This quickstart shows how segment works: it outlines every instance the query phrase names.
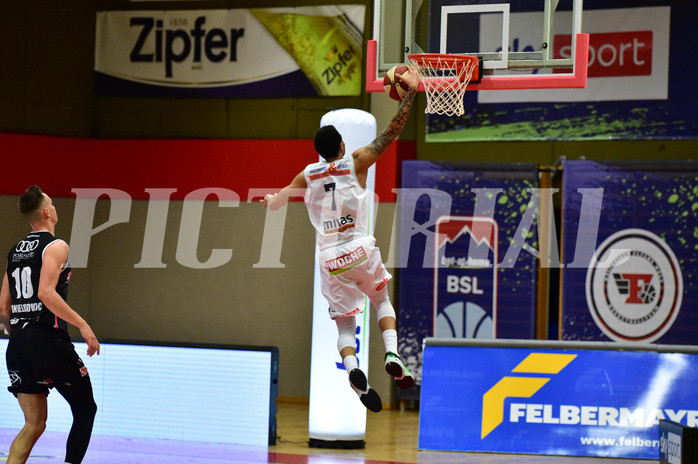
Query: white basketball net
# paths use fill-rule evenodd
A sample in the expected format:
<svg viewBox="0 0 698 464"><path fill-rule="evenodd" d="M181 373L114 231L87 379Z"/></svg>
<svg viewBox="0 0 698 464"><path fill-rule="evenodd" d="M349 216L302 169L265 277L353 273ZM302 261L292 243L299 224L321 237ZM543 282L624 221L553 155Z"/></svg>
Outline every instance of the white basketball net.
<svg viewBox="0 0 698 464"><path fill-rule="evenodd" d="M411 64L418 70L425 89L427 105L424 113L452 116L460 116L464 114L464 97L467 86L470 81L475 67L473 61L463 62L456 58L438 57L435 62L410 57Z"/></svg>

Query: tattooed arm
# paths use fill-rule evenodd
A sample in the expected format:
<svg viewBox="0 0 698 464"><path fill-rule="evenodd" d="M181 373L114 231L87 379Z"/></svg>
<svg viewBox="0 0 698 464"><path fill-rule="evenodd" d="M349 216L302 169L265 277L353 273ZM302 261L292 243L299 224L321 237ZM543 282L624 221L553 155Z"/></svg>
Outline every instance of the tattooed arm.
<svg viewBox="0 0 698 464"><path fill-rule="evenodd" d="M362 186L365 186L366 177L368 170L381 156L402 131L406 122L414 102L419 86L420 80L418 72L416 69L410 66L409 71L404 77L400 76L409 86L410 88L399 105L396 113L389 124L370 144L355 151L353 155L357 176Z"/></svg>

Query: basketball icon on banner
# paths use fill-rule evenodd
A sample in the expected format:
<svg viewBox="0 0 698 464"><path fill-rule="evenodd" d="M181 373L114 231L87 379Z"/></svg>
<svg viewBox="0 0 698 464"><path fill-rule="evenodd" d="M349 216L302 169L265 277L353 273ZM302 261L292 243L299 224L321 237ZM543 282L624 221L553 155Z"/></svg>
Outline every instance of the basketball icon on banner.
<svg viewBox="0 0 698 464"><path fill-rule="evenodd" d="M438 313L436 322L435 333L435 337L443 338L491 339L493 334L493 320L483 308L474 303L461 301L450 304Z"/></svg>

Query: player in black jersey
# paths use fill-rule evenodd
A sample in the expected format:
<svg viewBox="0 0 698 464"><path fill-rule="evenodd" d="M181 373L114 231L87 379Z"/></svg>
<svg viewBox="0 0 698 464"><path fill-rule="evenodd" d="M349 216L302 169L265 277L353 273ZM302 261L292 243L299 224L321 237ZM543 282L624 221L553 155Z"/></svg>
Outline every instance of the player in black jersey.
<svg viewBox="0 0 698 464"><path fill-rule="evenodd" d="M16 396L25 417L25 424L11 445L7 460L8 464L26 463L34 445L45 429L47 417L47 397L50 388L55 388L69 403L73 416L73 422L67 441L65 462L69 464L81 464L88 446L97 409L88 372L73 346L67 330L68 324L76 325L88 346L87 355L99 354L100 345L91 328L66 302L68 286L71 273L67 243L53 235L58 218L50 197L44 194L38 186L31 186L19 199L19 210L32 227L31 233L21 240L10 250L0 293L0 318L10 334L6 355L7 368L12 386L7 389Z"/></svg>

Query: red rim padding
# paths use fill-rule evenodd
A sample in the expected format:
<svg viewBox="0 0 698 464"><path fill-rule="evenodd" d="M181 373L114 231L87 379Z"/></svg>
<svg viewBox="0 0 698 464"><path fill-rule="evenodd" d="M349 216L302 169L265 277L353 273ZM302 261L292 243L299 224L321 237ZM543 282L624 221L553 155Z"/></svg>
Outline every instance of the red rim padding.
<svg viewBox="0 0 698 464"><path fill-rule="evenodd" d="M433 66L447 67L443 65L448 63L449 62L455 62L458 66L463 66L468 62L474 62L477 64L479 60L476 56L466 55L431 53L423 53L419 54L412 54L408 56L409 59L415 61L420 65L430 64ZM447 63L443 62L447 60Z"/></svg>
<svg viewBox="0 0 698 464"><path fill-rule="evenodd" d="M411 54L407 57L419 66L424 66L439 67L443 69L456 69L460 75L461 69L472 63L471 83L479 83L482 78L482 72L480 68L480 61L478 57L469 55L450 54L430 53L421 53L419 54ZM465 77L464 75L461 79L462 81Z"/></svg>

